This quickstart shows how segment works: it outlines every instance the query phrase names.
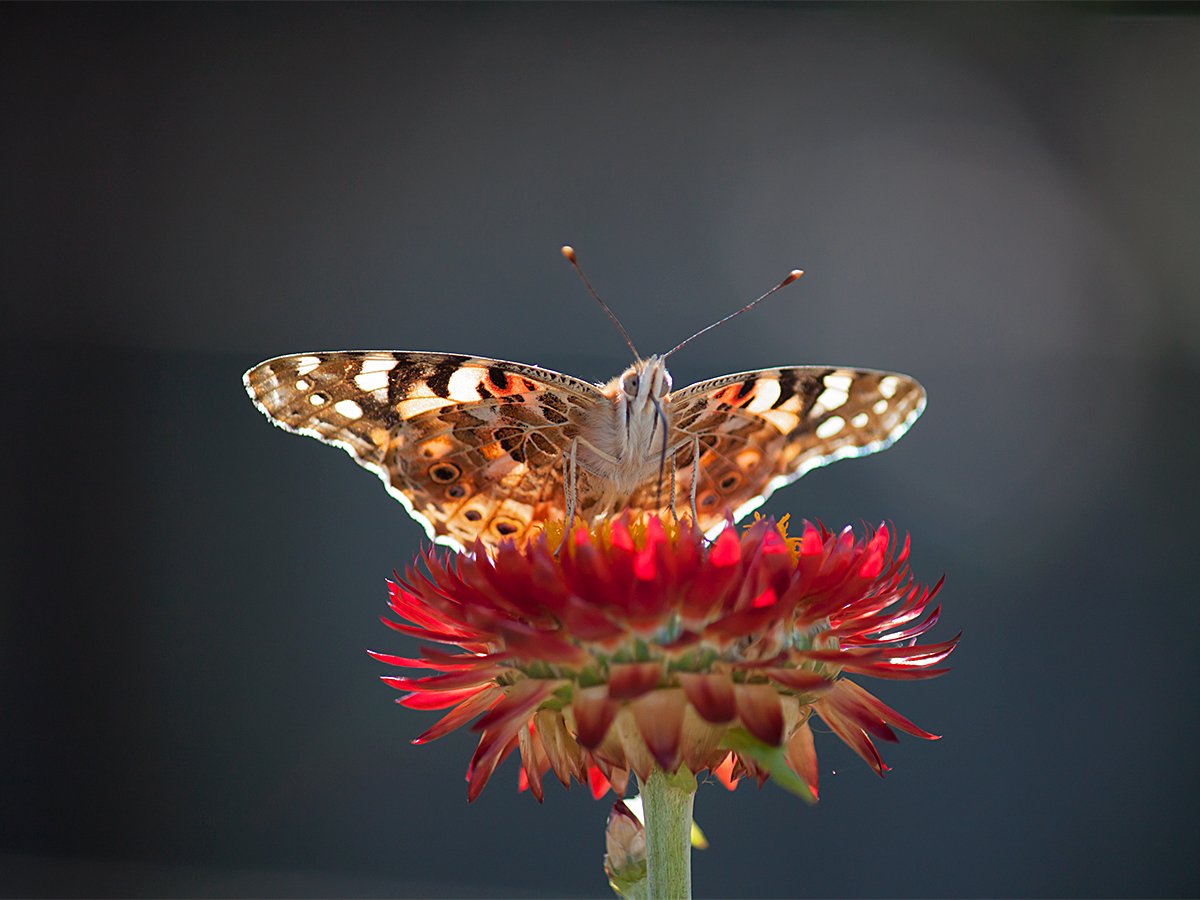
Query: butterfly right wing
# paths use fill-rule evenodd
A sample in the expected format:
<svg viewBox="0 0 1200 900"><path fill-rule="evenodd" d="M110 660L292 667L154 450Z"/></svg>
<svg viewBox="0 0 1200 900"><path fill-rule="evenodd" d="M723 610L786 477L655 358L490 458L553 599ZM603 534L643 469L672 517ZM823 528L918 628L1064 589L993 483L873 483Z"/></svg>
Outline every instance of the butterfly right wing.
<svg viewBox="0 0 1200 900"><path fill-rule="evenodd" d="M492 548L505 538L523 539L546 519L561 518L565 506L561 463L579 419L603 397L595 385L554 371L492 359L438 353L377 351L332 351L282 356L262 363L247 372L243 379L249 396L274 425L342 448L359 464L377 474L388 490L426 530L431 539L463 549L479 538Z"/></svg>
<svg viewBox="0 0 1200 900"><path fill-rule="evenodd" d="M907 431L925 408L925 391L913 378L898 373L830 367L805 366L761 370L720 377L683 388L669 397L675 469L675 509L680 515L690 510L693 480L700 527L707 532L723 523L728 512L738 520L762 504L777 489L797 479L810 470L844 458L861 456L886 449ZM643 485L631 500L632 507L651 508L658 504L658 483ZM692 448L699 447L698 468Z"/></svg>

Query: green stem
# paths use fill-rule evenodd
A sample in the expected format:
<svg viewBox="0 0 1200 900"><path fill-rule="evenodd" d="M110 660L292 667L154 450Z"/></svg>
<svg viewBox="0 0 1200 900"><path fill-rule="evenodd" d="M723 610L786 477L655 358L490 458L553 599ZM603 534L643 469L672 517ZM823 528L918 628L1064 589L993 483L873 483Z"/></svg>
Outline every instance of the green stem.
<svg viewBox="0 0 1200 900"><path fill-rule="evenodd" d="M641 787L646 841L648 896L654 900L691 900L691 830L693 818L693 801L697 785L695 776L682 765L676 774L666 774L656 767Z"/></svg>

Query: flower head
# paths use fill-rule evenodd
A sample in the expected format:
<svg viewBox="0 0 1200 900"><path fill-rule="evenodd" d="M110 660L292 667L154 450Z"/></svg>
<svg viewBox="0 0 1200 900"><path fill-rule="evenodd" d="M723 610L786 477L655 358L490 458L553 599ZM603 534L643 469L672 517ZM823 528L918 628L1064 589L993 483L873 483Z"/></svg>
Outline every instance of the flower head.
<svg viewBox="0 0 1200 900"><path fill-rule="evenodd" d="M426 743L480 717L472 727L482 734L469 769L469 798L476 797L505 756L519 749L523 780L540 801L543 776L551 770L563 783L588 782L598 797L611 784L621 793L631 770L644 781L656 765L666 772L711 770L730 787L744 774L762 782L771 777L809 800L817 794L817 767L810 720L813 713L881 775L886 769L873 740L896 741L895 729L926 739L936 739L847 678L847 673L894 679L928 678L946 671L937 667L952 651L958 639L920 646L915 640L936 623L939 609L928 610L937 589L913 583L907 564L909 541L898 545L885 525L857 538L850 528L836 534L806 522L799 537L789 537L784 523L760 519L741 533L731 524L711 542L682 523L622 517L572 532L559 554L546 534L521 547L507 542L494 555L424 552L404 576L390 583L390 608L401 621L384 620L389 627L427 642L458 647L459 653L423 646L420 659L371 654L390 665L436 672L426 677L385 677L409 708L450 710L413 743Z"/></svg>

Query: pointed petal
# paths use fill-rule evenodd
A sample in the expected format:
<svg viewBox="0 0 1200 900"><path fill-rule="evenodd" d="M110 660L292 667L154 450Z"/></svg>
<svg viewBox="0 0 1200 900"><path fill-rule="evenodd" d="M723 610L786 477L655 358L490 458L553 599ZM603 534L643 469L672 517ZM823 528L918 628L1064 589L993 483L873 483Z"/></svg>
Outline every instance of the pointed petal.
<svg viewBox="0 0 1200 900"><path fill-rule="evenodd" d="M774 687L768 684L745 684L734 686L738 714L742 724L755 738L772 747L781 745L783 736L783 715L779 697Z"/></svg>
<svg viewBox="0 0 1200 900"><path fill-rule="evenodd" d="M734 754L730 752L716 769L711 770L718 779L728 790L732 791L737 788L738 778L734 776L734 763L736 758Z"/></svg>
<svg viewBox="0 0 1200 900"><path fill-rule="evenodd" d="M599 746L607 734L619 709L619 704L608 697L608 685L598 685L588 688L578 688L574 690L571 707L576 726L576 738L581 746L590 750Z"/></svg>
<svg viewBox="0 0 1200 900"><path fill-rule="evenodd" d="M658 662L616 664L610 665L608 694L612 700L626 700L635 698L654 690L658 685L663 673L663 664Z"/></svg>
<svg viewBox="0 0 1200 900"><path fill-rule="evenodd" d="M581 749L572 736L568 733L562 713L556 710L542 709L535 712L534 723L548 761L556 776L563 785L569 787L571 778L583 779L584 769Z"/></svg>
<svg viewBox="0 0 1200 900"><path fill-rule="evenodd" d="M863 729L842 714L833 706L828 704L823 697L814 703L813 708L834 733L882 777L888 768L884 763L872 741Z"/></svg>
<svg viewBox="0 0 1200 900"><path fill-rule="evenodd" d="M470 764L468 780L468 801L471 802L476 799L499 764L506 757L515 749L518 743L518 734L513 734L505 743L497 742L482 752L486 735L482 738L479 746Z"/></svg>
<svg viewBox="0 0 1200 900"><path fill-rule="evenodd" d="M631 708L638 729L655 760L664 771L669 773L677 770L681 760L680 745L686 699L681 689L664 689L652 691L632 703Z"/></svg>
<svg viewBox="0 0 1200 900"><path fill-rule="evenodd" d="M443 709L457 704L482 692L487 692L492 686L484 686L460 690L431 693L413 693L397 699L398 704L407 708L423 710Z"/></svg>
<svg viewBox="0 0 1200 900"><path fill-rule="evenodd" d="M855 683L846 679L840 679L837 683L838 693L865 709L881 720L913 736L928 740L938 740L941 736L926 731ZM842 702L835 699L835 703Z"/></svg>
<svg viewBox="0 0 1200 900"><path fill-rule="evenodd" d="M467 688L476 688L488 683L493 683L496 677L505 671L501 666L472 671L454 672L419 678L400 676L380 676L380 680L397 690L416 692L434 692L455 691Z"/></svg>
<svg viewBox="0 0 1200 900"><path fill-rule="evenodd" d="M521 773L532 794L539 803L543 802L542 770L549 767L545 754L541 750L539 737L536 731L528 727L523 727L518 733L518 745L522 762L522 768Z"/></svg>
<svg viewBox="0 0 1200 900"><path fill-rule="evenodd" d="M458 728L479 714L485 711L503 695L500 687L493 687L477 693L461 703L457 707L411 742L415 745L424 744L441 737Z"/></svg>
<svg viewBox="0 0 1200 900"><path fill-rule="evenodd" d="M556 680L524 679L508 687L502 700L472 727L479 731L504 728L514 721L531 718L534 710L546 699L552 695L564 682Z"/></svg>
<svg viewBox="0 0 1200 900"><path fill-rule="evenodd" d="M785 758L788 765L807 785L813 797L818 798L818 762L812 732L809 724L806 720L796 730L788 742L785 753Z"/></svg>
<svg viewBox="0 0 1200 900"><path fill-rule="evenodd" d="M606 794L611 786L609 781L597 766L593 766L589 767L587 774L589 788L594 799L598 800Z"/></svg>
<svg viewBox="0 0 1200 900"><path fill-rule="evenodd" d="M681 673L678 677L689 702L703 718L709 722L720 724L731 722L738 715L732 680L727 675L719 674Z"/></svg>

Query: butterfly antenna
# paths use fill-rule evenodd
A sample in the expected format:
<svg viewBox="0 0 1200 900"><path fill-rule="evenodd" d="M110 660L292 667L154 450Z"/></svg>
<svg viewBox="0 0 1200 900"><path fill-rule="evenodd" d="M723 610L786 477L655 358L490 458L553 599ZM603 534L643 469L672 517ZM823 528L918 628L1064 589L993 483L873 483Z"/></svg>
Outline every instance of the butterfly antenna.
<svg viewBox="0 0 1200 900"><path fill-rule="evenodd" d="M680 349L696 338L746 312L784 287L794 282L804 274L803 270L796 269L790 272L787 277L774 287L745 306L738 310L711 324L692 335L663 355L664 359Z"/></svg>
<svg viewBox="0 0 1200 900"><path fill-rule="evenodd" d="M619 331L634 355L635 359L642 359L628 333L615 314L599 296L587 279L577 261L574 249L567 244L561 248L562 255L570 263L577 273L588 291L601 307Z"/></svg>

